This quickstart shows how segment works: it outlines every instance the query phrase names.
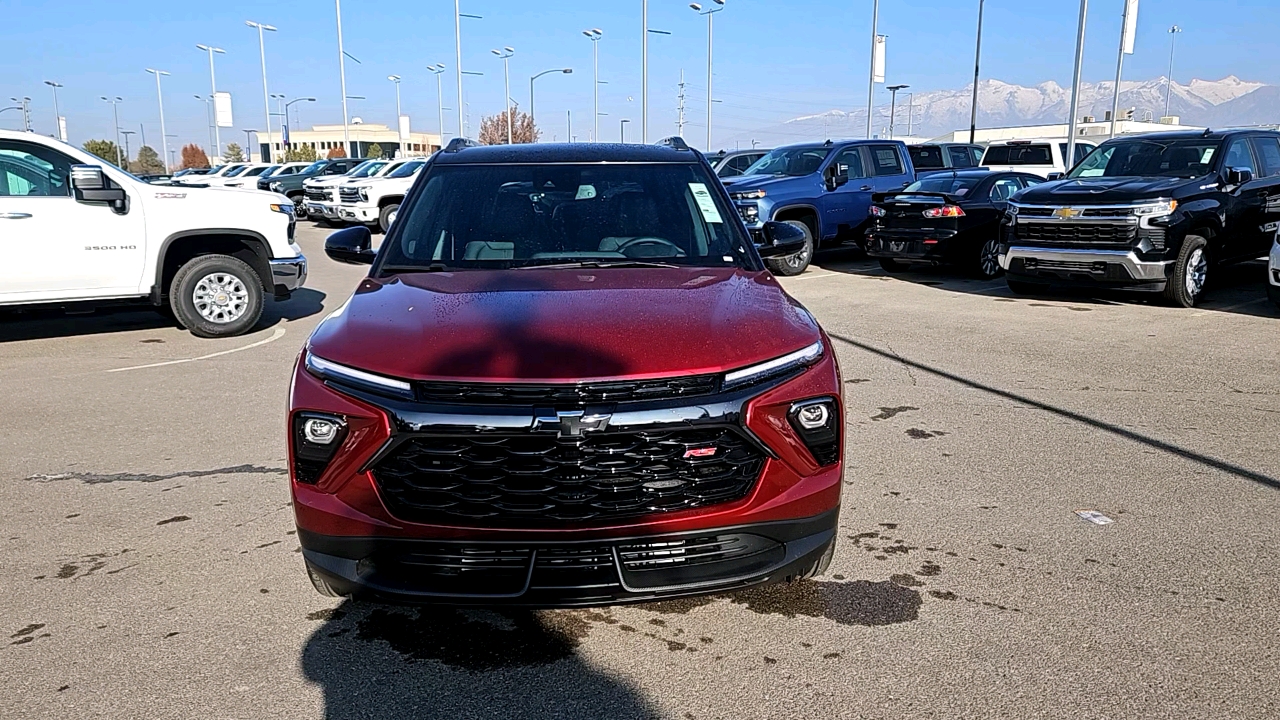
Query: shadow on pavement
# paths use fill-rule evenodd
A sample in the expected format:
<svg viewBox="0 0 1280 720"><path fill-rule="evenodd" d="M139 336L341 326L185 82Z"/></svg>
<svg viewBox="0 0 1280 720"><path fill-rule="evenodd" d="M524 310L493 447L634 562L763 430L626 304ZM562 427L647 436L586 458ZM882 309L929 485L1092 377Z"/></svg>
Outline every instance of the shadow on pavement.
<svg viewBox="0 0 1280 720"><path fill-rule="evenodd" d="M55 308L26 310L18 309L0 309L0 342L4 342L168 328L179 328L175 320L149 304L109 305L97 306L87 305L73 306L70 312ZM282 321L293 321L319 313L323 308L324 293L310 288L302 288L293 292L289 300L282 302L267 301L262 317L254 331L270 328Z"/></svg>
<svg viewBox="0 0 1280 720"><path fill-rule="evenodd" d="M410 609L347 600L335 609L310 614L309 619L325 621L307 640L300 659L304 675L324 691L327 720L399 720L405 718L606 718L624 720L658 717L658 713L633 686L592 667L575 650L588 631L588 622L578 612L435 608Z"/></svg>

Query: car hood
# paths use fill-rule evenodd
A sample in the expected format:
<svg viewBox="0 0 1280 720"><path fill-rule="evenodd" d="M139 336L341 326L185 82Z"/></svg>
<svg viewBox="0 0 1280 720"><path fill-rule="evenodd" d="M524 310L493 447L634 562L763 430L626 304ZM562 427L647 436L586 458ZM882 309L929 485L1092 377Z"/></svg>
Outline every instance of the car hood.
<svg viewBox="0 0 1280 720"><path fill-rule="evenodd" d="M1081 204L1111 204L1173 196L1177 191L1186 186L1203 184L1204 178L1196 179L1161 177L1097 177L1060 180L1041 184L1025 190L1017 197L1017 202L1052 204L1076 203Z"/></svg>
<svg viewBox="0 0 1280 720"><path fill-rule="evenodd" d="M745 175L727 179L732 182L725 182L726 186L732 186L732 192L741 192L761 187L767 188L780 182L794 181L798 176L772 175Z"/></svg>
<svg viewBox="0 0 1280 720"><path fill-rule="evenodd" d="M308 344L312 352L325 359L368 371L408 379L550 382L673 376L712 373L749 365L795 351L821 339L820 331L812 316L783 291L771 274L730 268L622 269L581 268L417 273L363 281L349 301L319 324Z"/></svg>

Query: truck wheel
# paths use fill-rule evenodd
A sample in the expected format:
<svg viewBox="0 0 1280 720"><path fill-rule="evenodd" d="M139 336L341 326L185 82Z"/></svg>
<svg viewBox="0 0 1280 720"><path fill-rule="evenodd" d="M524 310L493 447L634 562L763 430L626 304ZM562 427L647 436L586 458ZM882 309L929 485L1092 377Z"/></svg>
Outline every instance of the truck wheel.
<svg viewBox="0 0 1280 720"><path fill-rule="evenodd" d="M1193 307L1204 290L1209 264L1207 241L1204 237L1196 235L1186 235L1172 273L1168 279L1164 293L1165 299L1174 306L1186 308Z"/></svg>
<svg viewBox="0 0 1280 720"><path fill-rule="evenodd" d="M991 237L978 250L977 255L974 259L973 272L979 279L990 280L1000 276L1003 271L999 263L999 250L1000 242L997 237Z"/></svg>
<svg viewBox="0 0 1280 720"><path fill-rule="evenodd" d="M259 276L248 264L231 256L212 254L199 256L189 261L179 269L174 278L169 293L171 305L179 322L197 336L209 338L239 335L251 329L260 319L264 306L263 290Z"/></svg>
<svg viewBox="0 0 1280 720"><path fill-rule="evenodd" d="M805 245L804 249L793 255L780 258L766 260L766 265L775 275L788 276L794 276L803 273L811 263L814 247L814 234L811 228L803 222L798 220L787 220L782 221L803 231L805 237Z"/></svg>
<svg viewBox="0 0 1280 720"><path fill-rule="evenodd" d="M400 206L397 202L396 204L390 204L382 208L379 219L379 227L384 234L388 232L397 215Z"/></svg>
<svg viewBox="0 0 1280 720"><path fill-rule="evenodd" d="M879 258L879 263L882 269L889 273L898 273L907 271L910 265L893 258Z"/></svg>
<svg viewBox="0 0 1280 720"><path fill-rule="evenodd" d="M304 219L307 217L307 213L304 200L306 196L302 193L297 193L287 196L294 202L294 213L296 218L300 219Z"/></svg>

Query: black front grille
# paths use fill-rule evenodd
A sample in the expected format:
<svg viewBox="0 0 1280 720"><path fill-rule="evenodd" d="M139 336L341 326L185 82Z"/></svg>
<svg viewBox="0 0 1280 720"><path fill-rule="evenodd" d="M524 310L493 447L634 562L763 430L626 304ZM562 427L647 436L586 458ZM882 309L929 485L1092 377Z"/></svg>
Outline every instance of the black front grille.
<svg viewBox="0 0 1280 720"><path fill-rule="evenodd" d="M321 189L307 188L305 192L306 199L321 202L328 202L330 199L330 193L328 189Z"/></svg>
<svg viewBox="0 0 1280 720"><path fill-rule="evenodd" d="M1139 241L1147 240L1152 250L1163 250L1166 246L1166 231L1162 228L1140 228L1137 233L1137 237Z"/></svg>
<svg viewBox="0 0 1280 720"><path fill-rule="evenodd" d="M624 402L658 400L706 395L716 392L719 387L719 375L701 375L652 380L566 384L505 384L488 383L474 384L431 382L416 383L417 398L423 402L480 405L505 405L573 407L606 402Z"/></svg>
<svg viewBox="0 0 1280 720"><path fill-rule="evenodd" d="M356 188L343 187L339 191L339 196L342 203L354 203L360 201L359 192Z"/></svg>
<svg viewBox="0 0 1280 720"><path fill-rule="evenodd" d="M1101 223L1048 223L1024 222L1020 220L1014 227L1014 234L1018 240L1071 243L1077 242L1094 243L1127 244L1132 242L1136 236L1136 225Z"/></svg>
<svg viewBox="0 0 1280 720"><path fill-rule="evenodd" d="M387 508L397 517L414 522L466 524L501 522L506 525L536 526L567 521L595 522L699 507L741 499L753 488L765 461L760 451L733 428L710 427L654 431L603 432L574 438L544 434L441 436L410 436L371 469Z"/></svg>

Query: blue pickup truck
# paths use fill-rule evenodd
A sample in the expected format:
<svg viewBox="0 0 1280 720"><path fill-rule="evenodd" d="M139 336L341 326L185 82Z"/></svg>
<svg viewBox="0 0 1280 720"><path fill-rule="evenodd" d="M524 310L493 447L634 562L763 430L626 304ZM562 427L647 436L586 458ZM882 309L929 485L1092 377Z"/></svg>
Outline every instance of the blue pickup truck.
<svg viewBox="0 0 1280 720"><path fill-rule="evenodd" d="M828 141L822 143L793 145L774 149L747 169L746 174L726 180L727 189L747 227L757 239L764 223L773 220L795 225L806 233L806 248L795 255L768 261L771 270L778 275L798 275L807 268L817 246L850 240L862 242L864 227L868 221L872 194L901 190L915 180L915 172L905 144L898 141L878 140Z"/></svg>

